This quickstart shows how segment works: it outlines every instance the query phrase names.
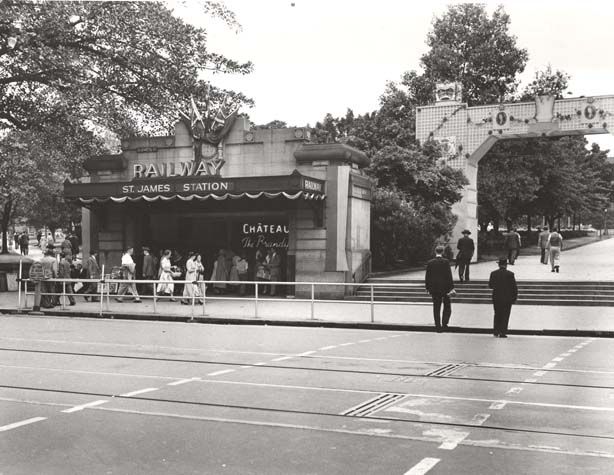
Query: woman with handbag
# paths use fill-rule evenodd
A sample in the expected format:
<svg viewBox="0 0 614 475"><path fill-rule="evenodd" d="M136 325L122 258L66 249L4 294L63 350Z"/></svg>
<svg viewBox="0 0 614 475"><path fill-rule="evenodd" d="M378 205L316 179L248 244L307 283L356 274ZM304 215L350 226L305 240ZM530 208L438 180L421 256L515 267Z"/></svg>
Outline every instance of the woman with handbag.
<svg viewBox="0 0 614 475"><path fill-rule="evenodd" d="M175 302L176 300L173 296L174 287L173 280L173 273L170 259L171 255L171 250L165 250L160 262L160 276L159 278L161 282L158 284L157 291L157 295L162 296L170 297L170 301Z"/></svg>

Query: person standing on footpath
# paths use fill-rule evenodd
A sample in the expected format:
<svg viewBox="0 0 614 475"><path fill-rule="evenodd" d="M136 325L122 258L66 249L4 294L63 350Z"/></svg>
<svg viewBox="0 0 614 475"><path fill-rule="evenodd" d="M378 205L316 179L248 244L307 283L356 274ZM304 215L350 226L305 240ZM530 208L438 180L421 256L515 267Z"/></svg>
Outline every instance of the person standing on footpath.
<svg viewBox="0 0 614 475"><path fill-rule="evenodd" d="M563 237L558 232L554 230L549 236L548 241L548 245L550 257L551 267L551 272L559 273L560 264L560 260L563 242Z"/></svg>
<svg viewBox="0 0 614 475"><path fill-rule="evenodd" d="M141 303L141 301L134 282L133 283L136 269L136 266L132 258L133 252L133 248L129 247L122 256L121 262L122 282L120 283L116 298L114 299L118 302L123 302L122 297L129 290L134 298L133 303Z"/></svg>
<svg viewBox="0 0 614 475"><path fill-rule="evenodd" d="M448 328L448 324L451 316L451 305L450 296L455 294L452 273L449 261L443 257L444 247L439 244L435 250L436 257L427 263L425 279L425 285L427 292L432 296L434 321L436 330L439 333ZM443 304L443 315L440 316L442 302Z"/></svg>
<svg viewBox="0 0 614 475"><path fill-rule="evenodd" d="M518 294L517 284L513 272L507 270L507 258L501 258L498 262L499 268L490 274L489 287L493 290L492 295L492 299L494 310L494 314L493 333L495 337L502 338L507 338L509 320L512 304L516 302Z"/></svg>
<svg viewBox="0 0 614 475"><path fill-rule="evenodd" d="M550 235L548 226L545 226L538 236L538 244L540 248L541 252L541 257L540 262L545 265L549 264L548 263L548 239Z"/></svg>
<svg viewBox="0 0 614 475"><path fill-rule="evenodd" d="M469 282L470 278L470 273L469 269L471 261L475 248L474 241L468 236L472 233L468 229L462 230L463 237L458 240L457 247L459 251L456 257L456 261L459 269L459 277L460 283L464 281Z"/></svg>
<svg viewBox="0 0 614 475"><path fill-rule="evenodd" d="M92 250L88 259L84 267L86 271L87 277L89 279L101 279L101 270L99 265L97 261L98 251ZM83 293L87 296L84 296L85 300L89 301L90 297L88 297L87 294L92 295L91 300L93 302L99 302L98 282L86 282L86 287Z"/></svg>
<svg viewBox="0 0 614 475"><path fill-rule="evenodd" d="M142 274L143 280L156 280L156 268L154 258L155 257L151 255L149 247L143 246L143 255L144 253L142 268ZM153 283L144 283L142 286L142 290L145 295L153 295Z"/></svg>
<svg viewBox="0 0 614 475"><path fill-rule="evenodd" d="M514 263L519 254L520 249L521 245L521 240L516 228L514 228L506 235L504 243L504 247L507 253L507 257L510 265L514 265Z"/></svg>
<svg viewBox="0 0 614 475"><path fill-rule="evenodd" d="M71 269L72 259L70 255L68 256L64 253L60 253L60 261L58 267L58 278L63 279L71 279ZM65 282L67 283L58 282L56 288L56 292L61 294L65 288L65 291L69 301L70 306L75 306L75 299L73 295L74 291L72 282Z"/></svg>

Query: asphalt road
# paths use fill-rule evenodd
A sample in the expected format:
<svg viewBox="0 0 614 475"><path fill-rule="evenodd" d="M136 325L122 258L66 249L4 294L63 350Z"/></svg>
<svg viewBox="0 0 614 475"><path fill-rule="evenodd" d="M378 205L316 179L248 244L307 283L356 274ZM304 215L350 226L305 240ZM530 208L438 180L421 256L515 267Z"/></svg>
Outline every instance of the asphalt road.
<svg viewBox="0 0 614 475"><path fill-rule="evenodd" d="M0 316L0 474L426 474L611 474L614 463L614 341L609 339L529 336L513 336L505 340L483 335L310 328L216 325L17 316Z"/></svg>

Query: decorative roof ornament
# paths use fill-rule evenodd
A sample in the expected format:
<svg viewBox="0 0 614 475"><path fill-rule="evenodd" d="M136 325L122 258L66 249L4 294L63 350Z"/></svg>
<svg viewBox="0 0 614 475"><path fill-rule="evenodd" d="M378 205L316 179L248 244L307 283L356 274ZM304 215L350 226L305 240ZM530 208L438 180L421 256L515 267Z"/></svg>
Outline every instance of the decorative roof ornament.
<svg viewBox="0 0 614 475"><path fill-rule="evenodd" d="M462 99L462 85L457 82L449 82L445 83L437 83L435 92L436 98L436 104L447 103L461 103Z"/></svg>
<svg viewBox="0 0 614 475"><path fill-rule="evenodd" d="M194 140L216 146L221 142L232 126L237 116L239 106L232 103L227 93L221 103L216 106L211 106L209 95L207 90L204 99L205 108L202 114L199 109L194 97L190 95L190 115L180 111L181 118L188 124Z"/></svg>

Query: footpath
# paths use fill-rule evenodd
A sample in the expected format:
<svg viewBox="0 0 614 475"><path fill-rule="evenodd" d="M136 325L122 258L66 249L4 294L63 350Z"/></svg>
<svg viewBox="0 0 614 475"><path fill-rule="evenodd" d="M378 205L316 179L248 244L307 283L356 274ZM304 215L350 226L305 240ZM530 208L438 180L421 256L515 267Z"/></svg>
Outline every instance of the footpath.
<svg viewBox="0 0 614 475"><path fill-rule="evenodd" d="M157 302L154 309L153 300L144 298L143 304L135 304L126 298L122 304L113 299L100 303L86 302L79 295L76 305L44 310L42 317L57 316L89 318L112 318L207 323L312 326L406 330L411 331L434 331L431 303L377 303L372 307L369 302L347 301L307 301L289 298L260 298L256 303L253 297L221 297L207 296L205 305L182 305L178 302ZM512 308L509 334L530 334L614 337L614 307L548 306L517 305ZM550 273L550 267L539 263L539 255L521 255L513 266L509 266L519 280L564 281L576 280L597 282L614 280L614 238L595 242L569 250L564 247L560 274ZM493 308L486 304L462 304L453 302L453 310L450 325L450 332L492 333ZM33 300L32 294L19 309L17 292L1 292L0 297L0 314L28 314ZM495 262L481 262L471 266L471 280L485 280L496 267ZM424 278L424 269L396 274L386 278L417 280Z"/></svg>

